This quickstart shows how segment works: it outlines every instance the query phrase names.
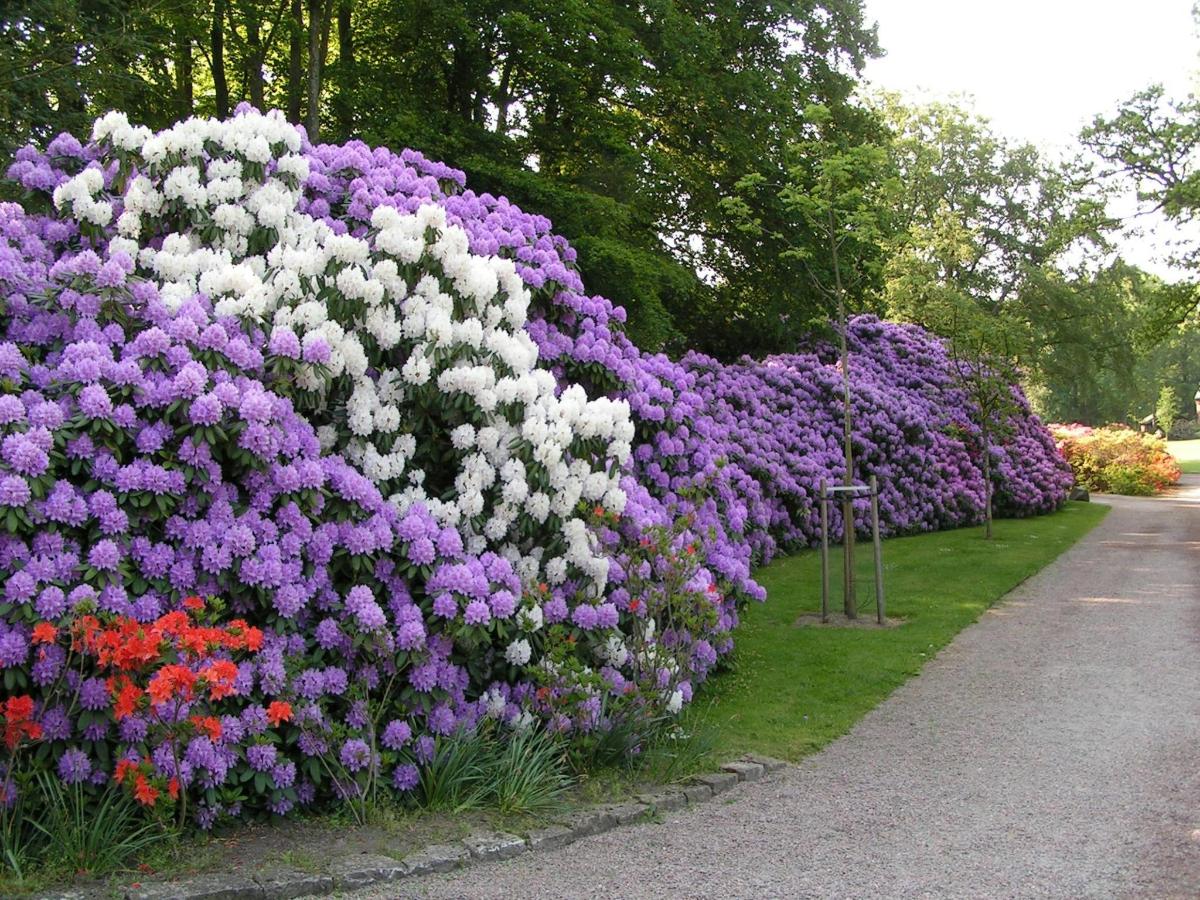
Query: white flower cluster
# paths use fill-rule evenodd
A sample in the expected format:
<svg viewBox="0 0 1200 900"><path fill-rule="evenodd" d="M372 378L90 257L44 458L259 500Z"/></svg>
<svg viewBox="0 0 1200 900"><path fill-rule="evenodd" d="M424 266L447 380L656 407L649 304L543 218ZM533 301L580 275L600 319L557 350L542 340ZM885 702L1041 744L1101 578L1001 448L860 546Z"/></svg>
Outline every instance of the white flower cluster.
<svg viewBox="0 0 1200 900"><path fill-rule="evenodd" d="M290 348L302 389L320 392L345 415L320 431L324 445L341 451L403 509L423 502L442 525L459 528L471 553L492 548L512 561L524 581L556 584L579 576L598 593L606 583L609 565L577 510L582 502L620 514L626 502L618 477L630 454L634 428L625 401L591 400L579 385L559 392L554 375L538 366L538 349L524 329L530 296L511 261L470 253L467 233L447 222L444 208L428 203L411 215L380 205L365 237L337 233L326 223L299 211L307 169L298 134L278 113L240 115L225 122L191 119L158 134L131 127L121 114L110 114L96 124L94 135L135 159L110 252L125 251L156 280L164 303L175 306L199 292L208 297L218 315L240 317L266 329L273 347ZM104 222L101 173L91 168L57 189L55 201L91 221ZM140 238L151 233L165 236L157 248Z"/></svg>
<svg viewBox="0 0 1200 900"><path fill-rule="evenodd" d="M93 166L84 169L76 175L55 188L53 198L56 207L60 210L70 207L71 215L79 221L102 227L110 222L114 212L112 203L105 200L97 200L96 196L104 189L104 177L100 169Z"/></svg>
<svg viewBox="0 0 1200 900"><path fill-rule="evenodd" d="M524 666L529 662L532 651L531 646L528 640L521 638L510 643L505 652L505 657L508 662L515 666Z"/></svg>
<svg viewBox="0 0 1200 900"><path fill-rule="evenodd" d="M623 635L619 631L608 635L604 643L596 647L596 654L601 662L609 664L618 669L622 668L631 657Z"/></svg>
<svg viewBox="0 0 1200 900"><path fill-rule="evenodd" d="M581 500L621 513L626 498L618 483L620 468L628 459L633 430L627 403L590 399L575 385L558 394L554 375L538 366L538 350L524 329L530 296L511 261L470 254L466 232L447 224L443 208L427 204L410 216L386 206L375 209L369 271L364 260L345 263L362 266L352 285L363 292L361 327L374 341L370 361L376 377L359 379L346 409L352 438L344 449L376 481L394 483L404 475L417 447L398 443L397 434L407 435L408 421L398 421L396 411L432 405L470 410L469 419L449 429L450 444L459 453L452 500L431 496L425 488L428 471L410 471L392 498L403 508L422 501L443 524L457 526L467 535L469 549L498 548L529 581L541 577L555 585L580 572L600 591L607 580L608 560L596 552L593 535L574 513ZM543 526L554 515L561 524L561 554L544 559L508 540L524 519ZM598 460L580 447L595 440ZM380 285L368 295L359 283ZM359 340L355 330L342 343ZM379 277L385 262L395 266ZM402 360L398 370L386 364Z"/></svg>
<svg viewBox="0 0 1200 900"><path fill-rule="evenodd" d="M301 184L309 172L298 131L278 111L265 115L243 115L227 121L191 118L159 133L130 125L122 113L110 113L95 123L92 139L107 142L137 159L137 173L125 188L116 236L109 244L109 253L124 252L156 277L163 302L172 308L200 291L213 300L218 314L263 317L281 303L301 295L319 273L319 260L311 255L330 231L327 226L297 212ZM157 250L138 239L172 213L191 226L167 235ZM269 253L250 255L250 237L266 229L272 230L276 241ZM72 200L79 215L79 193L57 195L88 174L86 170L56 191L56 204Z"/></svg>

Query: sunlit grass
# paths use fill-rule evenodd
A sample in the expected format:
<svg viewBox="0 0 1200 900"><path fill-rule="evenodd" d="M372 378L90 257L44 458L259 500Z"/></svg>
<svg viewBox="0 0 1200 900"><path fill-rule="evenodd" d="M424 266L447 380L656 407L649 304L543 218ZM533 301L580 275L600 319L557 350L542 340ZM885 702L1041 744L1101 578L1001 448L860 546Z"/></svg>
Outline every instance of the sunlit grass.
<svg viewBox="0 0 1200 900"><path fill-rule="evenodd" d="M884 543L886 613L904 620L902 625L884 630L794 627L798 616L819 611L819 558L813 551L779 560L757 572L768 593L768 601L748 609L737 632L733 669L711 681L701 692L696 711L717 734L716 754L725 760L750 751L793 760L815 751L846 732L860 718L912 675L956 634L1011 589L1055 559L1101 520L1109 509L1099 504L1071 503L1055 515L995 522L996 539L986 542L979 527L893 539ZM870 544L858 547L859 611L865 617L874 616ZM834 576L832 609L841 609L840 586ZM836 575L840 575L840 556L831 556Z"/></svg>
<svg viewBox="0 0 1200 900"><path fill-rule="evenodd" d="M1175 457L1184 473L1193 474L1200 474L1200 439L1183 441L1168 441L1168 450Z"/></svg>

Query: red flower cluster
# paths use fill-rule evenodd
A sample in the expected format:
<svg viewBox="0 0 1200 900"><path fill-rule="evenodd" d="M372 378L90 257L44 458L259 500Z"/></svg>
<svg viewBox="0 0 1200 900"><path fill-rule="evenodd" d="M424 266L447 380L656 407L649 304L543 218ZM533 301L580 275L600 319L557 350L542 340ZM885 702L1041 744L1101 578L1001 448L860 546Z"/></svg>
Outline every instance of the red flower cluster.
<svg viewBox="0 0 1200 900"><path fill-rule="evenodd" d="M118 761L114 773L114 780L119 784L124 784L126 780L132 777L133 785L133 794L138 803L150 807L154 806L161 793L160 789L152 784L147 764L142 763L126 758ZM171 778L168 783L168 794L172 800L177 798L179 791L179 781L175 778Z"/></svg>
<svg viewBox="0 0 1200 900"><path fill-rule="evenodd" d="M184 657L194 661L203 660L218 650L256 652L262 647L263 635L261 630L250 626L242 619L234 620L224 627L202 626L193 623L184 611L172 611L148 625L127 617L121 617L106 626L94 616L83 616L73 628L73 648L95 656L99 665L125 671L140 670L161 660L164 650L173 645ZM37 628L50 623L41 623Z"/></svg>
<svg viewBox="0 0 1200 900"><path fill-rule="evenodd" d="M209 700L215 701L236 694L237 665L228 658L212 658L214 653L257 652L263 645L263 632L239 618L222 627L200 625L192 621L185 611L172 611L147 625L128 617L118 617L107 623L92 615L82 616L71 627L71 650L93 657L101 670L115 670L106 683L113 702L114 719L120 720L136 712L144 697L156 706L175 699L190 701L198 694L206 692ZM44 621L33 628L33 643L55 644L60 634L53 624ZM183 604L187 610L200 614L206 604L198 597L188 597ZM151 674L143 689L136 679Z"/></svg>
<svg viewBox="0 0 1200 900"><path fill-rule="evenodd" d="M40 739L42 732L41 725L33 721L34 701L29 695L9 697L1 709L3 714L4 742L9 751L14 750L23 738L27 737L32 740Z"/></svg>
<svg viewBox="0 0 1200 900"><path fill-rule="evenodd" d="M290 721L293 715L293 711L290 703L276 700L270 703L267 709L267 719L272 726L276 727L281 723L285 721Z"/></svg>

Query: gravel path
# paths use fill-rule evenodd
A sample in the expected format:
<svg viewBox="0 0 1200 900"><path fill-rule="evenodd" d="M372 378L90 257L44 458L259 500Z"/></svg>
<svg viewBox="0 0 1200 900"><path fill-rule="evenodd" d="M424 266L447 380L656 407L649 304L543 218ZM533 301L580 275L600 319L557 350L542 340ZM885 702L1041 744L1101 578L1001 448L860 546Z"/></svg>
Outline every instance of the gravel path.
<svg viewBox="0 0 1200 900"><path fill-rule="evenodd" d="M843 738L796 767L655 823L622 828L561 849L353 894L358 898L426 897L521 898L529 897L714 898L807 897L1200 897L1200 681L1200 477L1194 476L1170 499L1103 498L1115 509L1090 536L984 616Z"/></svg>

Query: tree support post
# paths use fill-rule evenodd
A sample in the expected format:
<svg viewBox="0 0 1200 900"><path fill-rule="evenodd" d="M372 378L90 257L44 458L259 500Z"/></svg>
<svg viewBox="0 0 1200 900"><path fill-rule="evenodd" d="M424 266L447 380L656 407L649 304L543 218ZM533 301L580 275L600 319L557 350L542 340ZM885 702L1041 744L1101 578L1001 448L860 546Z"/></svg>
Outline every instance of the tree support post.
<svg viewBox="0 0 1200 900"><path fill-rule="evenodd" d="M878 484L876 476L872 475L870 481L872 537L874 546L875 588L878 624L882 625L886 622L882 559L882 552L879 523Z"/></svg>
<svg viewBox="0 0 1200 900"><path fill-rule="evenodd" d="M856 534L853 505L853 494L847 491L843 496L842 506L843 524L843 563L845 592L844 599L844 613L848 619L857 619L857 607L854 562L854 547Z"/></svg>
<svg viewBox="0 0 1200 900"><path fill-rule="evenodd" d="M828 533L829 517L828 513L829 503L826 480L822 479L820 483L820 493L819 497L820 513L821 545L820 550L821 572L821 623L828 623L828 614L829 586Z"/></svg>

